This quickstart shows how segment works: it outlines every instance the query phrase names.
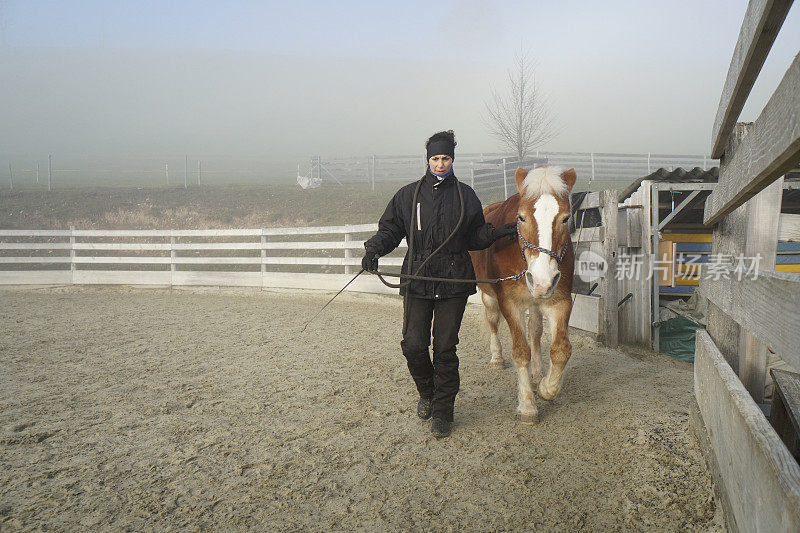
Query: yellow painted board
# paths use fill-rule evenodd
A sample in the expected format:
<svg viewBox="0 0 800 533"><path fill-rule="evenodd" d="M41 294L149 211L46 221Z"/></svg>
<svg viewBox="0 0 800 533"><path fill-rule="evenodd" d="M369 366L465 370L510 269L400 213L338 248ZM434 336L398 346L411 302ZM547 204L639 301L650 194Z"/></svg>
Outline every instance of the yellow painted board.
<svg viewBox="0 0 800 533"><path fill-rule="evenodd" d="M675 281L675 285L680 286L699 286L699 278L686 277L682 276L680 277L676 277L674 281Z"/></svg>
<svg viewBox="0 0 800 533"><path fill-rule="evenodd" d="M776 267L776 271L789 272L800 273L800 264L787 264L785 265L777 265Z"/></svg>
<svg viewBox="0 0 800 533"><path fill-rule="evenodd" d="M708 243L712 242L712 233L702 234L676 233L662 233L662 240L667 240L677 242Z"/></svg>
<svg viewBox="0 0 800 533"><path fill-rule="evenodd" d="M659 286L674 286L673 280L674 274L674 268L675 264L674 259L675 255L674 250L674 242L662 240L659 244L658 256L657 260L659 263L657 266L658 270L656 272L659 277Z"/></svg>
<svg viewBox="0 0 800 533"><path fill-rule="evenodd" d="M693 276L699 275L702 265L698 263L694 263L692 264L680 264L676 265L676 276L679 275L690 276L695 275Z"/></svg>

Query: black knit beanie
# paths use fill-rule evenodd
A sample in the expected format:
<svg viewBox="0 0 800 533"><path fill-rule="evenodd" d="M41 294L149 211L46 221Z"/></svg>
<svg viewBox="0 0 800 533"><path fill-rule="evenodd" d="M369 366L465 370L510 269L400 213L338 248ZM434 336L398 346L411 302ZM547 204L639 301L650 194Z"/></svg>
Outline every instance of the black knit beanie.
<svg viewBox="0 0 800 533"><path fill-rule="evenodd" d="M456 143L454 134L452 130L437 132L426 141L427 158L429 159L434 156L439 155L447 155L454 159L454 152Z"/></svg>

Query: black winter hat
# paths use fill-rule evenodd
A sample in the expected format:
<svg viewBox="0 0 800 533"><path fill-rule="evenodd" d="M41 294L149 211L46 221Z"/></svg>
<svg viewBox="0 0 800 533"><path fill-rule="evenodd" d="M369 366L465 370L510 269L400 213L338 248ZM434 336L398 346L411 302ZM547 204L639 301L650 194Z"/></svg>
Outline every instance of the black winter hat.
<svg viewBox="0 0 800 533"><path fill-rule="evenodd" d="M454 159L454 152L456 144L455 137L453 130L449 130L436 133L429 138L426 143L427 158L429 159L434 156L439 155L447 155Z"/></svg>

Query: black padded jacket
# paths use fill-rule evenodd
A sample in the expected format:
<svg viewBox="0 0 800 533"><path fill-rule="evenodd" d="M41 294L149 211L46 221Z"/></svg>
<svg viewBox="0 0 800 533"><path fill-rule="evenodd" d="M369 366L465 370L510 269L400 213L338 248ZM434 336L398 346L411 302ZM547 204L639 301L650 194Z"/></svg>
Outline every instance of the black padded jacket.
<svg viewBox="0 0 800 533"><path fill-rule="evenodd" d="M458 232L439 253L435 255L419 274L423 276L459 279L475 279L475 273L468 251L487 248L495 239L495 227L485 221L480 201L471 187L458 181L453 174L440 181L428 171L422 179L416 206L412 209L412 203L417 181L404 186L392 198L379 221L377 233L365 242L365 249L383 257L397 247L404 237L408 240L411 231L415 231L413 245L414 258L410 258L407 251L402 268L402 273L407 273L408 261L413 261L411 273L415 273L418 267L451 233L458 222L461 208L457 186L461 187L465 206L465 216ZM476 292L476 284L439 282L415 280L399 290L401 295L409 294L418 298L437 299L471 295Z"/></svg>

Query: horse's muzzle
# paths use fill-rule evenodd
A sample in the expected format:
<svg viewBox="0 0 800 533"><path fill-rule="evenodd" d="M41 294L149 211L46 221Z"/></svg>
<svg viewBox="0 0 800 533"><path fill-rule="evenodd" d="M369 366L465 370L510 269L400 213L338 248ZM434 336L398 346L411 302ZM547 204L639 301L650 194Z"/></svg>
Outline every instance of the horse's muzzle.
<svg viewBox="0 0 800 533"><path fill-rule="evenodd" d="M548 283L543 284L534 282L533 275L528 269L525 273L526 286L533 297L539 299L548 299L554 294L556 286L557 286L561 276L560 272L556 273L552 280Z"/></svg>

